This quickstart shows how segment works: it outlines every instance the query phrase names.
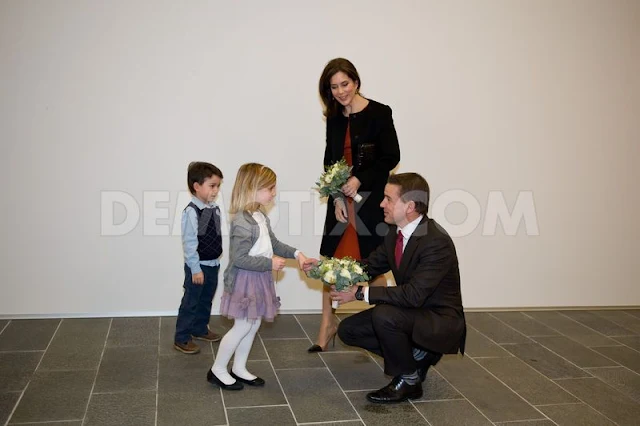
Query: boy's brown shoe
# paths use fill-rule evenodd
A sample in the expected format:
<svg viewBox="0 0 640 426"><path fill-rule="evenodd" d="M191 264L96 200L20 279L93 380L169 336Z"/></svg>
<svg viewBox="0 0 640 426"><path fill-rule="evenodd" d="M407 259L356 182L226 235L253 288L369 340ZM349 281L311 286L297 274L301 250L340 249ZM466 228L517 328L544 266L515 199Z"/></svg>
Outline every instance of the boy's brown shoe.
<svg viewBox="0 0 640 426"><path fill-rule="evenodd" d="M196 354L200 352L200 350L199 346L194 343L193 341L189 341L189 342L183 344L183 343L174 342L174 348L179 351L186 354Z"/></svg>
<svg viewBox="0 0 640 426"><path fill-rule="evenodd" d="M208 330L206 335L198 336L194 335L192 336L193 338L205 341L213 342L217 342L221 340L222 336L218 334L214 333L209 330Z"/></svg>

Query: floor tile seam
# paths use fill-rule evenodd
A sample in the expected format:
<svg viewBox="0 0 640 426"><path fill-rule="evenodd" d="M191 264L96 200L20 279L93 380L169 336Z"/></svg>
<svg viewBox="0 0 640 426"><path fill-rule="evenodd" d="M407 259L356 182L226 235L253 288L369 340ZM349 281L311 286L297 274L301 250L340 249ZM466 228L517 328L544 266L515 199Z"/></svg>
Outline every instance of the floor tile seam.
<svg viewBox="0 0 640 426"><path fill-rule="evenodd" d="M492 314L491 312L487 312L487 313L491 319L492 318L523 337L527 340L531 340L528 336L523 333L504 321L501 320L493 315ZM476 329L476 331L480 332L480 331L477 327L473 327L473 325L470 326ZM512 344L516 344L518 343L514 343Z"/></svg>
<svg viewBox="0 0 640 426"><path fill-rule="evenodd" d="M160 341L157 342L152 344L129 344L123 345L119 344L117 345L111 344L107 344L107 349L123 348L127 348L148 347L155 347L160 345Z"/></svg>
<svg viewBox="0 0 640 426"><path fill-rule="evenodd" d="M158 424L159 397L160 391L159 385L160 377L160 367L161 359L160 352L161 342L160 344L161 337L162 325L162 321L161 317L158 317L158 333L157 356L157 369L156 374L157 378L156 383L155 414L154 425L157 426Z"/></svg>
<svg viewBox="0 0 640 426"><path fill-rule="evenodd" d="M579 321L574 319L563 313L559 311L554 311L566 318L594 332L599 335L610 339L611 337L594 329L591 327ZM608 321L606 318L602 318L603 320ZM618 324L612 323L616 326Z"/></svg>
<svg viewBox="0 0 640 426"><path fill-rule="evenodd" d="M561 332L553 327L550 326L546 324L542 324L544 325L555 331L556 331L561 334L560 335L565 337L576 343L581 345L588 349L594 350L591 348L600 347L598 346L588 346L581 343L569 335ZM596 351L593 352L595 352L621 366L618 362ZM621 343L621 346L626 346L633 350L636 350L621 342L617 343ZM572 319L567 317L567 319L571 320L577 323L582 326L587 327L580 323L579 323ZM534 341L544 347L542 344L534 339ZM522 314L526 315L528 318L529 316L526 313L522 312ZM538 321L534 318L530 317L532 320ZM554 311L549 311L551 312L555 312L559 313L560 312ZM606 337L611 338L608 336L603 336ZM612 339L617 342L617 341L618 340ZM566 318L566 315L562 315L565 316Z"/></svg>
<svg viewBox="0 0 640 426"><path fill-rule="evenodd" d="M86 405L82 421L82 425L84 425L86 421L87 416L90 403L93 395L102 361L106 350L108 338L111 331L112 324L114 319L110 317L109 326L106 334L103 348L93 381L92 385Z"/></svg>
<svg viewBox="0 0 640 426"><path fill-rule="evenodd" d="M619 368L627 371L635 375L640 376L640 372L637 372L625 366L613 366L609 367L593 367L585 368L589 370L608 369L619 369ZM600 377L596 376L594 376L598 378Z"/></svg>
<svg viewBox="0 0 640 426"><path fill-rule="evenodd" d="M536 411L540 413L545 419L551 420L543 413L521 395L490 371L481 364L471 358L472 362L476 363L479 367L483 369L513 393L519 397L524 403L532 407ZM527 366L533 370L533 372L538 374L544 378L547 378L536 370L527 364L522 362ZM493 421L491 420L485 415L489 421Z"/></svg>
<svg viewBox="0 0 640 426"><path fill-rule="evenodd" d="M8 425L11 419L25 394L39 367L46 354L46 352L54 338L62 323L62 320L60 320L54 332L41 356L39 361L34 370L34 371L26 385L22 391L20 396L16 402L13 408L9 414L5 423L5 426Z"/></svg>
<svg viewBox="0 0 640 426"><path fill-rule="evenodd" d="M557 423L553 422L554 421L547 418L538 418L536 419L529 419L510 421L498 422L494 422L494 425L512 425L510 424L516 425L519 423L529 422L534 421L543 421L548 420L552 422L553 424L557 425Z"/></svg>
<svg viewBox="0 0 640 426"><path fill-rule="evenodd" d="M276 337L262 338L261 336L262 339L266 341L279 340L305 340L309 341L310 340L306 337Z"/></svg>
<svg viewBox="0 0 640 426"><path fill-rule="evenodd" d="M265 405L244 406L240 406L228 407L227 410L248 409L266 408L279 407L290 407L286 404L267 404Z"/></svg>
<svg viewBox="0 0 640 426"><path fill-rule="evenodd" d="M461 391L456 387L442 374L437 370L437 366L434 366L434 369L443 380L453 389L460 395L461 395L463 400L465 400L473 407L484 416L487 420L493 424L493 423L471 400Z"/></svg>
<svg viewBox="0 0 640 426"><path fill-rule="evenodd" d="M38 372L79 372L94 371L98 370L98 367L94 368L39 368Z"/></svg>
<svg viewBox="0 0 640 426"><path fill-rule="evenodd" d="M289 368L274 368L275 371L287 371L306 370L323 370L327 368L328 367L293 367Z"/></svg>
<svg viewBox="0 0 640 426"><path fill-rule="evenodd" d="M535 344L537 344L544 348L555 355L561 358L575 367L582 370L582 368L555 352L545 346L541 343L532 339L529 339ZM493 343L505 350L504 346L514 346L519 344L500 344L496 342L491 338L480 331L476 329L477 332L489 340ZM552 381L552 379L546 376L540 372L535 369L533 369L537 372ZM512 354L515 358L520 359L516 355ZM525 362L525 364L532 368L529 364ZM529 343L523 343L526 344L531 344ZM560 332L557 329L556 331ZM564 336L568 338L570 337ZM589 347L584 346L587 348ZM589 374L591 373L586 372ZM580 342L575 342L578 343Z"/></svg>
<svg viewBox="0 0 640 426"><path fill-rule="evenodd" d="M228 408L226 405L224 396L225 392L218 386L210 385L212 389L218 388L217 390L220 396L224 415L225 415L225 425L229 426ZM206 342L210 345L211 351L211 366L208 371L212 368L215 361L216 357L212 342ZM205 375L207 374L205 371ZM158 392L159 394L159 389Z"/></svg>
<svg viewBox="0 0 640 426"><path fill-rule="evenodd" d="M262 336L258 335L259 341L262 346L269 361L269 363L274 374L276 380L284 398L295 423L298 425L299 423L293 410L290 403L285 391L279 378L270 356L268 352ZM304 330L298 320L294 315L294 318L304 332ZM227 422L228 424L228 417Z"/></svg>
<svg viewBox="0 0 640 426"><path fill-rule="evenodd" d="M487 359L504 359L515 358L515 356L509 352L505 350L505 352L509 355L507 356L478 356L468 355L466 352L465 355L466 356L472 359L476 359L480 360Z"/></svg>
<svg viewBox="0 0 640 426"><path fill-rule="evenodd" d="M601 315L598 312L594 312L595 315L608 321L620 327L629 331L633 331L628 328L623 324L615 320L608 318L605 317ZM617 312L621 312L624 314L629 316L634 319L639 320L640 320L640 318L636 317L633 315L627 313L622 310L612 310L610 311ZM636 336L639 334L634 334L632 335Z"/></svg>
<svg viewBox="0 0 640 426"><path fill-rule="evenodd" d="M322 362L330 375L333 379L345 398L356 414L359 420L364 424L366 424L362 418L362 417L344 390L327 364L323 357L318 354L319 357ZM311 341L306 331L302 326L300 322L297 317L295 317L296 321L301 328L306 337ZM377 365L374 360L373 362ZM265 349L266 352L266 346Z"/></svg>
<svg viewBox="0 0 640 426"><path fill-rule="evenodd" d="M610 347L617 347L621 346L626 347L635 352L636 352L640 353L640 349L637 349L626 344L622 342L620 342L614 338L615 341L619 343L620 343L620 345L612 346L608 346ZM640 337L640 336L622 336L625 337ZM601 347L607 347L607 346L598 346Z"/></svg>
<svg viewBox="0 0 640 426"><path fill-rule="evenodd" d="M617 364L616 366L620 366L624 367L624 365L620 362L614 359L607 355L606 355L599 351L594 350L598 348L613 347L625 347L629 349L633 352L640 352L640 351L636 351L636 350L625 345L618 345L616 346L601 346L593 347L594 349L592 349L595 352L601 356Z"/></svg>
<svg viewBox="0 0 640 426"><path fill-rule="evenodd" d="M27 422L11 423L11 426L18 425L29 425L34 424L36 425L41 424L45 424L69 422L80 422L83 420L81 419L66 419L62 420L55 420L45 421Z"/></svg>
<svg viewBox="0 0 640 426"><path fill-rule="evenodd" d="M2 335L2 334L6 329L12 321L13 320L8 320L7 324L5 324L5 325L0 332L0 335Z"/></svg>
<svg viewBox="0 0 640 426"><path fill-rule="evenodd" d="M581 401L579 402L571 402L559 403L539 404L534 405L537 407L559 406L566 405L587 405L583 402Z"/></svg>
<svg viewBox="0 0 640 426"><path fill-rule="evenodd" d="M560 384L558 384L561 388L578 400L581 403L595 411L610 421L614 424L618 424L616 422L594 407L565 388ZM554 379L554 382L558 381L579 380L597 380L609 387L614 391L619 393L622 395L626 396L618 391L618 390L612 387L602 380L595 376L590 378L576 378ZM561 405L563 404L558 404Z"/></svg>
<svg viewBox="0 0 640 426"><path fill-rule="evenodd" d="M524 315L532 320L536 321L550 329L557 332L560 335L568 338L571 340L581 344L580 342L579 342L570 335L563 332L549 324L543 322L529 315L525 312L520 312ZM542 311L545 312L554 312L559 314L559 312L557 311ZM586 328L588 328L583 325L579 323L577 324L581 326ZM589 347L585 345L584 345L582 346ZM566 318L569 319L571 318Z"/></svg>
<svg viewBox="0 0 640 426"><path fill-rule="evenodd" d="M572 361L548 347L544 344L538 341L534 340L534 343L539 345L548 351L580 370L584 370L584 369ZM613 362L618 366L621 365L614 360L613 360L603 355L587 346L580 343L570 338L569 336L563 335L563 336L568 338L574 342L578 344L583 346L588 350L590 350L596 354L606 358ZM551 378L545 375L549 380L553 380L556 378ZM588 371L587 372L591 377L592 375Z"/></svg>

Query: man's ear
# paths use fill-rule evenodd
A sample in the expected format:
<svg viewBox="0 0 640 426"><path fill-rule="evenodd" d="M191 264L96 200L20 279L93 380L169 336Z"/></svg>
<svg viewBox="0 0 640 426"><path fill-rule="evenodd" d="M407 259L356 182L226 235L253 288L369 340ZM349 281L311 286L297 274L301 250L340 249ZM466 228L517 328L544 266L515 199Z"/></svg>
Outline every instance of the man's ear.
<svg viewBox="0 0 640 426"><path fill-rule="evenodd" d="M407 213L411 213L416 211L416 205L415 201L412 200L407 203Z"/></svg>

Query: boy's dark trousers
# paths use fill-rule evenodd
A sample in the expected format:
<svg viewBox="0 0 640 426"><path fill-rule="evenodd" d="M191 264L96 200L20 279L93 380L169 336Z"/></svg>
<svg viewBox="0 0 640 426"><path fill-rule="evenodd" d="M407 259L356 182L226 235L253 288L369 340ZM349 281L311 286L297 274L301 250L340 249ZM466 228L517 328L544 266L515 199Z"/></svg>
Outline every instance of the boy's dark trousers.
<svg viewBox="0 0 640 426"><path fill-rule="evenodd" d="M218 275L220 266L208 266L200 265L204 276L204 283L201 285L197 285L192 282L192 273L190 268L185 263L184 293L179 310L176 326L175 342L183 344L191 341L192 335L197 336L207 335L208 331L208 326L211 314L212 302L218 283Z"/></svg>

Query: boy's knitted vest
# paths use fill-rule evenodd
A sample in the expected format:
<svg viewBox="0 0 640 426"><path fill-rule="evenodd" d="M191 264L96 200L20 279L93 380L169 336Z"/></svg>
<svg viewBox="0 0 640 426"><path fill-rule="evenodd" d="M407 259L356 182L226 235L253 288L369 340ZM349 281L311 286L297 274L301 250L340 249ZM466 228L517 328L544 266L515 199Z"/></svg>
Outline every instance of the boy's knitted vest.
<svg viewBox="0 0 640 426"><path fill-rule="evenodd" d="M222 253L221 224L220 219L220 211L218 207L200 209L191 201L187 207L192 207L196 212L198 220L198 230L197 234L198 240L198 246L197 250L200 260L207 261L219 258Z"/></svg>

